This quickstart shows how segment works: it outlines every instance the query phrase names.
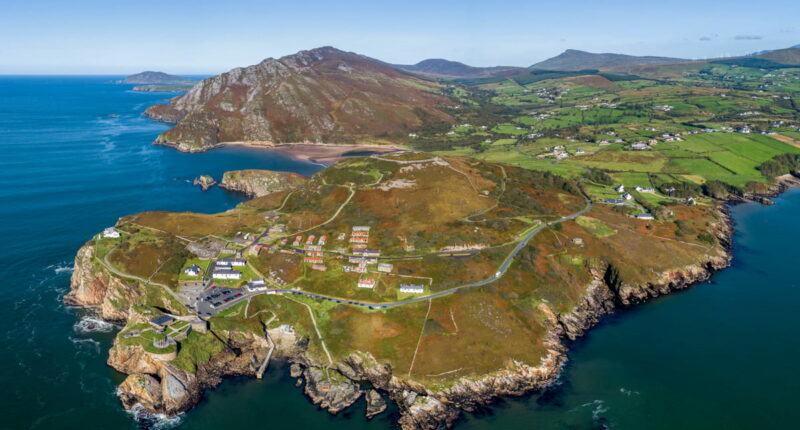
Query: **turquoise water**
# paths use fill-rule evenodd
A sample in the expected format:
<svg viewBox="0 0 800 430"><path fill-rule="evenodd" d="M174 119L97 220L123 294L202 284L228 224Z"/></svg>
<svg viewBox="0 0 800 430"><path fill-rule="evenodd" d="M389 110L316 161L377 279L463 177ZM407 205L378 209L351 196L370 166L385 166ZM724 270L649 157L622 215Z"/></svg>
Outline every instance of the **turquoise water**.
<svg viewBox="0 0 800 430"><path fill-rule="evenodd" d="M109 428L135 429L140 426L120 407L113 390L123 376L104 365L114 332L83 332L79 323L87 314L63 305L59 299L68 289L71 261L77 248L102 228L113 224L118 217L142 210L218 212L235 206L242 198L216 188L204 193L189 183L194 176L244 168L262 168L312 174L321 166L296 161L278 153L242 148L226 148L202 154L186 154L149 144L166 126L140 117L143 109L169 95L131 92L107 82L118 77L0 77L0 235L4 240L0 252L2 348L0 352L0 428L18 429ZM800 297L795 246L800 240L796 219L800 211L800 190L793 190L778 199L775 206L742 205L733 209L737 229L734 267L717 274L711 282L614 315L573 346L570 363L557 386L542 394L506 400L464 418L457 428L560 429L787 428L798 424L800 412L794 405L800 383L795 357L800 356L800 341L796 333L800 317L795 309ZM387 413L368 423L362 416L363 402L334 418L310 405L281 366L273 366L262 382L241 378L226 381L195 409L174 421L158 424L183 429L321 428L382 429L391 427L395 417Z"/></svg>

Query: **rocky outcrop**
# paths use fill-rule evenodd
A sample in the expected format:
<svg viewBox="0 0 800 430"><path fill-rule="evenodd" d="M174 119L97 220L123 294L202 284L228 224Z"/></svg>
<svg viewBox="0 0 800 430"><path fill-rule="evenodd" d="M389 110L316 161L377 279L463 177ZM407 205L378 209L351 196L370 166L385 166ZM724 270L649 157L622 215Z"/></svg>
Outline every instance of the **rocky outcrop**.
<svg viewBox="0 0 800 430"><path fill-rule="evenodd" d="M372 390L368 390L365 394L366 409L365 414L366 418L370 419L379 414L383 412L387 409L387 404L379 392L373 389Z"/></svg>
<svg viewBox="0 0 800 430"><path fill-rule="evenodd" d="M199 364L193 373L181 369L170 363L154 359L138 345L125 346L116 340L109 354L108 364L118 371L129 375L118 389L118 394L125 408L130 409L138 405L150 413L172 416L191 409L201 398L204 390L219 385L225 377L255 375L259 365L267 355L268 344L265 338L249 333L227 333L230 337L228 346L221 352L212 356L209 361Z"/></svg>
<svg viewBox="0 0 800 430"><path fill-rule="evenodd" d="M127 318L129 304L135 302L137 298L141 297L142 292L137 283L125 280L113 274L95 259L95 246L90 243L79 249L75 259L74 269L71 278L71 290L64 298L65 303L95 310L102 319L118 322L123 321Z"/></svg>
<svg viewBox="0 0 800 430"><path fill-rule="evenodd" d="M256 65L236 69L202 81L186 93L173 99L168 105L160 104L149 107L144 114L156 120L177 124L174 128L160 135L155 143L174 147L182 151L193 152L209 150L225 142L244 142L296 143L301 142L356 143L367 140L375 142L378 136L404 136L411 130L432 122L452 122L453 118L442 109L442 105L453 105L451 100L433 91L437 85L411 76L377 60L329 47L324 47L275 59L269 58Z"/></svg>
<svg viewBox="0 0 800 430"><path fill-rule="evenodd" d="M192 185L201 187L202 191L206 191L218 183L212 177L208 175L202 175L194 179Z"/></svg>
<svg viewBox="0 0 800 430"><path fill-rule="evenodd" d="M230 191L240 192L245 194L252 198L259 197L272 193L294 188L307 181L307 178L295 173L289 172L281 172L251 169L252 170L241 170L224 172L220 187Z"/></svg>
<svg viewBox="0 0 800 430"><path fill-rule="evenodd" d="M347 378L342 377L336 370L324 369L313 367L308 367L303 373L306 383L304 391L313 403L326 410L332 414L336 414L354 403L360 398L363 393L359 386Z"/></svg>

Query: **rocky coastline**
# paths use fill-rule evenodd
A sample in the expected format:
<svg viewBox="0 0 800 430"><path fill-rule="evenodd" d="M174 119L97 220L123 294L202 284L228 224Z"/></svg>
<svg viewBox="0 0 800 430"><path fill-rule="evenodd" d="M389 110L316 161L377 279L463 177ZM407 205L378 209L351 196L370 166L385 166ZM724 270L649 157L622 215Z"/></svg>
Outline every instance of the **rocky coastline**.
<svg viewBox="0 0 800 430"><path fill-rule="evenodd" d="M301 175L290 172L280 172L265 170L250 169L246 170L229 171L225 172L219 186L229 191L239 192L244 194L251 198L260 197L275 192L283 191L294 187L308 180Z"/></svg>
<svg viewBox="0 0 800 430"><path fill-rule="evenodd" d="M516 396L542 389L556 382L567 360L569 342L577 339L617 309L635 305L672 292L688 288L711 277L713 273L730 265L733 228L733 222L725 205L719 204L718 222L710 227L720 244L714 252L694 264L660 273L645 284L608 285L601 271L596 271L584 297L571 313L559 315L544 304L539 305L548 317L548 332L544 340L548 352L537 367L516 361L507 368L479 378L462 378L444 390L434 391L418 383L394 374L390 366L378 362L369 354L356 352L332 366L323 365L307 354L307 340L290 336L275 329L269 331L270 339L277 340L274 357L287 360L292 375L313 403L335 415L365 397L367 418L386 410L385 395L397 405L400 413L399 424L404 429L432 429L454 425L462 411L472 411L503 396ZM171 416L188 410L200 400L205 389L215 387L227 376L254 375L267 350L266 339L250 334L236 334L236 342L198 368L195 374L185 372L168 363L151 360L139 347L122 347L115 343L107 364L129 376L117 390L123 405L129 409L139 405L149 411ZM65 299L68 303L92 309L102 318L119 322L135 316L117 310L109 303L122 297L133 301L138 293L134 284L119 278L93 262L93 248L87 244L77 254L71 290ZM799 178L788 176L780 178L767 193L729 202L755 201L766 204L764 200L776 196L791 186L800 184Z"/></svg>

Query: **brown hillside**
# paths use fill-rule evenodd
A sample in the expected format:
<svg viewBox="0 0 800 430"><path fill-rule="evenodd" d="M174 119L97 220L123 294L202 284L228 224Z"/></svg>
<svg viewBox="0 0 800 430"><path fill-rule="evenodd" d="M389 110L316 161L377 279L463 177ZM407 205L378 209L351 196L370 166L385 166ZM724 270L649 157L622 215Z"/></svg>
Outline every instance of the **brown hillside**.
<svg viewBox="0 0 800 430"><path fill-rule="evenodd" d="M207 150L222 142L239 141L296 142L304 141L336 143L358 142L375 138L404 134L429 122L449 121L453 119L440 108L453 102L438 93L438 84L415 78L373 59L327 47L323 47L276 59L267 59L256 65L236 69L202 81L185 94L174 99L167 105L154 105L145 114L159 121L177 123L176 127L162 134L157 141L187 151Z"/></svg>

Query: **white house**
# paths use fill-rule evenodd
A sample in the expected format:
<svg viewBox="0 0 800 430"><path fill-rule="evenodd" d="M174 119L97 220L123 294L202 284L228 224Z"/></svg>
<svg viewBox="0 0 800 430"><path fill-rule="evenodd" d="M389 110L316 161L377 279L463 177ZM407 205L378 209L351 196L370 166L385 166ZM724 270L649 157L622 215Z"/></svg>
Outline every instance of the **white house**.
<svg viewBox="0 0 800 430"><path fill-rule="evenodd" d="M615 186L614 190L619 193L623 193L625 192L625 188L624 185L620 185L616 187Z"/></svg>
<svg viewBox="0 0 800 430"><path fill-rule="evenodd" d="M109 227L103 230L103 237L106 238L118 238L121 236L119 232L117 231L116 231L115 227Z"/></svg>
<svg viewBox="0 0 800 430"><path fill-rule="evenodd" d="M375 280L371 279L360 279L357 284L358 288L367 288L371 289L374 288L375 284Z"/></svg>
<svg viewBox="0 0 800 430"><path fill-rule="evenodd" d="M393 265L388 263L379 263L377 267L378 272L390 273L393 269Z"/></svg>
<svg viewBox="0 0 800 430"><path fill-rule="evenodd" d="M643 213L641 214L637 214L636 217L637 219L644 220L653 220L655 219L653 215L649 213Z"/></svg>
<svg viewBox="0 0 800 430"><path fill-rule="evenodd" d="M631 194L627 193L626 193L622 195L623 198L628 201L633 200L633 196Z"/></svg>
<svg viewBox="0 0 800 430"><path fill-rule="evenodd" d="M267 286L263 278L253 278L247 285L247 289L252 292L262 291L266 291L267 290Z"/></svg>
<svg viewBox="0 0 800 430"><path fill-rule="evenodd" d="M217 279L227 279L238 280L242 278L242 273L238 271L226 269L217 269L212 274L212 278Z"/></svg>
<svg viewBox="0 0 800 430"><path fill-rule="evenodd" d="M400 292L407 293L417 293L415 294L423 293L424 289L423 285L409 284L401 284L400 288Z"/></svg>
<svg viewBox="0 0 800 430"><path fill-rule="evenodd" d="M184 273L189 276L199 276L202 272L202 268L196 265L192 265L186 269L185 268Z"/></svg>

